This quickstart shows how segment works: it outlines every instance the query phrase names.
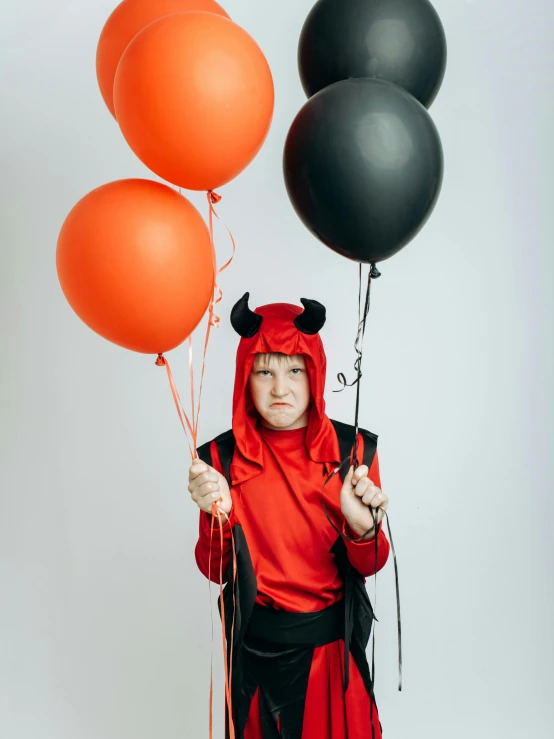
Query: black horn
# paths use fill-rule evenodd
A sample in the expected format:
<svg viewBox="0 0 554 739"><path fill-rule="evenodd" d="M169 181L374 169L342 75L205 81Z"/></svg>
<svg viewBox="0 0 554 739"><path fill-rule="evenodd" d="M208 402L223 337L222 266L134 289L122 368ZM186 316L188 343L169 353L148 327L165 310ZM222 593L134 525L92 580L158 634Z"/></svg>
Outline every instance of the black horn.
<svg viewBox="0 0 554 739"><path fill-rule="evenodd" d="M246 292L243 296L234 306L231 312L231 323L235 331L243 338L250 338L258 332L263 321L263 317L253 312L248 306L249 292Z"/></svg>
<svg viewBox="0 0 554 739"><path fill-rule="evenodd" d="M312 335L318 333L325 323L326 319L326 309L322 304L315 300L301 298L301 302L304 307L304 311L294 319L295 326L303 333Z"/></svg>

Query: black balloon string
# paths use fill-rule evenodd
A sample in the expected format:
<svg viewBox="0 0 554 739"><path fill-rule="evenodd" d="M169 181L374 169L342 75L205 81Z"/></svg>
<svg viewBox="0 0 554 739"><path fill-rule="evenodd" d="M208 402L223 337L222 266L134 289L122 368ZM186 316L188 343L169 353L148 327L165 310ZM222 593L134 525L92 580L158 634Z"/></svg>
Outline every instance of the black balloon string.
<svg viewBox="0 0 554 739"><path fill-rule="evenodd" d="M352 383L347 382L344 373L338 373L337 378L343 387L332 392L341 392L347 387L356 386L356 396L354 425L355 431L351 456L344 458L325 480L324 486L347 465L353 464L354 470L358 467L358 437L359 429L360 381L362 376L363 342L370 305L371 281L378 278L381 274L374 263L370 264L364 305L362 311L362 266L360 262L359 267L358 313L358 325L354 347L356 354L354 365L356 376ZM386 520L389 539L393 556L396 595L397 615L398 650L399 681L397 690L402 691L402 665L401 622L399 584L397 560L390 526L389 513L385 511L384 516ZM375 530L375 561L378 562L377 512L369 507L373 520L373 526L359 538L361 539ZM349 541L360 541L344 534L331 519L322 499L323 508L328 521L339 535ZM372 644L372 665L371 670L373 685L375 682L375 627L373 627ZM375 602L376 600L376 587L377 573L375 573ZM375 615L374 620L379 621Z"/></svg>

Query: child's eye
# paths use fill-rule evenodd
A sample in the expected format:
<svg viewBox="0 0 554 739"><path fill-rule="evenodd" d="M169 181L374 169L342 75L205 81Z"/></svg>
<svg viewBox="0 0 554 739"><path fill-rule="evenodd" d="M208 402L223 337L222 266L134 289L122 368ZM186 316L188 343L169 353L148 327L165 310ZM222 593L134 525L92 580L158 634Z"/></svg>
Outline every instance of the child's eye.
<svg viewBox="0 0 554 739"><path fill-rule="evenodd" d="M268 370L261 370L256 373L259 375L266 376L270 374L270 371Z"/></svg>
<svg viewBox="0 0 554 739"><path fill-rule="evenodd" d="M295 368L290 371L294 373L299 373L303 371L299 368Z"/></svg>

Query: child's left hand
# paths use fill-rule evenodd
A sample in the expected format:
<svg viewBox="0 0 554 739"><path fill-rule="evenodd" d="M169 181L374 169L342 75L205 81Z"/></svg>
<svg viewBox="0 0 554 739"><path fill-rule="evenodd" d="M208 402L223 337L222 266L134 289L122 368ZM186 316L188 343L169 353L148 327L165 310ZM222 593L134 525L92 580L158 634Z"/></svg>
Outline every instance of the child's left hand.
<svg viewBox="0 0 554 739"><path fill-rule="evenodd" d="M372 532L365 537L364 541L372 539L375 535L374 520L370 508L376 509L376 525L381 521L388 506L388 498L368 477L369 471L367 465L361 465L354 471L352 465L345 478L340 495L341 510L347 522L356 535L361 536L368 530L373 528Z"/></svg>

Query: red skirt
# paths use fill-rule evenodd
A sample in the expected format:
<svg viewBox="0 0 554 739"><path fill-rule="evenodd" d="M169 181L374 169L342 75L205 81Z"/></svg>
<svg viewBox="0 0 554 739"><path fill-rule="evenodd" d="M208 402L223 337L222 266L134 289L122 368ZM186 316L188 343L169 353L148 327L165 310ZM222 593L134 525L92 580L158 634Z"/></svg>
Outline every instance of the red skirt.
<svg viewBox="0 0 554 739"><path fill-rule="evenodd" d="M371 718L374 726L374 739L382 739L378 711L374 701L370 703L370 699L357 666L351 657L349 685L345 695L343 688L344 670L344 643L342 639L329 644L315 648L311 665L305 706L302 735L302 739L372 739ZM244 734L244 739L263 739L260 715L260 707L258 691L253 698Z"/></svg>

